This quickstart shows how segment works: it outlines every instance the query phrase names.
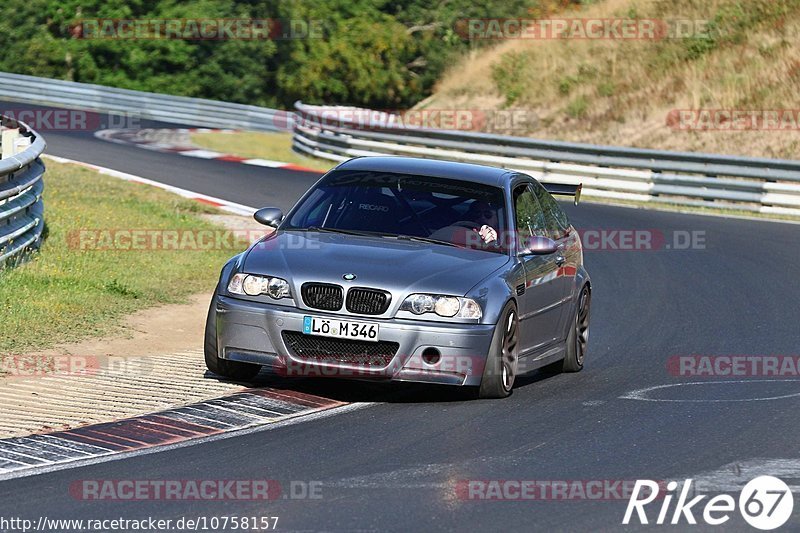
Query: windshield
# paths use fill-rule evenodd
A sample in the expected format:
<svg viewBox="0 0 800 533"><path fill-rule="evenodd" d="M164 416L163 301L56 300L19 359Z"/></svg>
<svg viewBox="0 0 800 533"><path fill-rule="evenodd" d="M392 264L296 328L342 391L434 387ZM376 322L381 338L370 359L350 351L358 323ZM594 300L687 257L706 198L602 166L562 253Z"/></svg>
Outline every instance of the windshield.
<svg viewBox="0 0 800 533"><path fill-rule="evenodd" d="M299 229L318 229L390 236L418 237L470 248L476 248L497 252L505 252L498 240L489 242L480 235L481 227L490 226L498 235L506 233L507 221L502 188L465 181L424 176L368 171L331 171L293 211L280 228L284 230Z"/></svg>

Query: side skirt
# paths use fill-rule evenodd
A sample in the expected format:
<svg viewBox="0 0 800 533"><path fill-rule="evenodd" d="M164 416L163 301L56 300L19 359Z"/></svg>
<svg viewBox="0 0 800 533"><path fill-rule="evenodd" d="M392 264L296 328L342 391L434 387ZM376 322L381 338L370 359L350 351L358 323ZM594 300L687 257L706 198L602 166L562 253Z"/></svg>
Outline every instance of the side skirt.
<svg viewBox="0 0 800 533"><path fill-rule="evenodd" d="M536 353L520 358L518 362L517 374L519 375L531 372L554 362L564 359L566 355L566 343L560 343L547 349L538 355Z"/></svg>

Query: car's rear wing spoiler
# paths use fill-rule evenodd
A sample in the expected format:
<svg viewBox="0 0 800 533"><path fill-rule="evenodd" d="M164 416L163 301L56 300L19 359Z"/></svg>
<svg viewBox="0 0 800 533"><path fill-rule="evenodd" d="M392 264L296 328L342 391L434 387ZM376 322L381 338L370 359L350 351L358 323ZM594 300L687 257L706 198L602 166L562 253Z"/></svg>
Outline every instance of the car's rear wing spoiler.
<svg viewBox="0 0 800 533"><path fill-rule="evenodd" d="M569 184L551 183L541 182L541 184L550 194L555 195L574 196L574 205L578 205L580 199L582 188L582 184L573 185Z"/></svg>

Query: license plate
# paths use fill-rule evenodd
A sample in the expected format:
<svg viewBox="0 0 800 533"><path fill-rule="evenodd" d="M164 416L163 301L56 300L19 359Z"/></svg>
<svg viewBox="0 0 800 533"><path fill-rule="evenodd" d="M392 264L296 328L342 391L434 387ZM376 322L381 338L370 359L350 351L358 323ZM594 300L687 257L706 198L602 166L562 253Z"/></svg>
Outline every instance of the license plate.
<svg viewBox="0 0 800 533"><path fill-rule="evenodd" d="M304 334L343 338L348 338L374 342L378 341L379 328L378 324L354 321L333 319L313 316L304 316L303 329Z"/></svg>

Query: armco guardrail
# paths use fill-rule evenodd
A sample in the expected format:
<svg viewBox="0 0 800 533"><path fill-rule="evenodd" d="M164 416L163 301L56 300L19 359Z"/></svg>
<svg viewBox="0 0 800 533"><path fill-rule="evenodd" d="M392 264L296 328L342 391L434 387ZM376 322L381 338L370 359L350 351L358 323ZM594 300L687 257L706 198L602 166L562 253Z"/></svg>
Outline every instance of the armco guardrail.
<svg viewBox="0 0 800 533"><path fill-rule="evenodd" d="M683 152L675 152L551 141L471 132L440 130L397 126L403 122L395 115L354 108L311 106L296 102L296 113L240 104L166 95L6 73L0 73L0 98L39 104L85 109L198 126L269 131L294 129L294 150L335 161L361 156L396 154L490 164L520 170L555 183L583 183L585 195L613 199L657 202L777 214L800 215L800 161L766 159Z"/></svg>
<svg viewBox="0 0 800 533"><path fill-rule="evenodd" d="M44 226L44 208L42 198L45 167L40 158L45 148L45 143L42 137L32 131L24 124L0 115L0 129L3 133L0 148L3 154L0 164L0 267L19 257L25 250L36 248L39 244Z"/></svg>
<svg viewBox="0 0 800 533"><path fill-rule="evenodd" d="M297 102L293 144L294 149L318 157L338 161L358 156L391 155L415 156L496 165L522 171L551 182L572 184L583 183L584 195L612 199L667 203L777 214L800 215L800 161L779 160L582 144L470 132L403 127L401 117L355 108L312 106Z"/></svg>
<svg viewBox="0 0 800 533"><path fill-rule="evenodd" d="M124 115L131 115L142 118L203 127L244 129L266 131L286 130L291 128L293 113L256 106L114 88L103 86L0 72L0 99L5 99L43 105L72 108Z"/></svg>

